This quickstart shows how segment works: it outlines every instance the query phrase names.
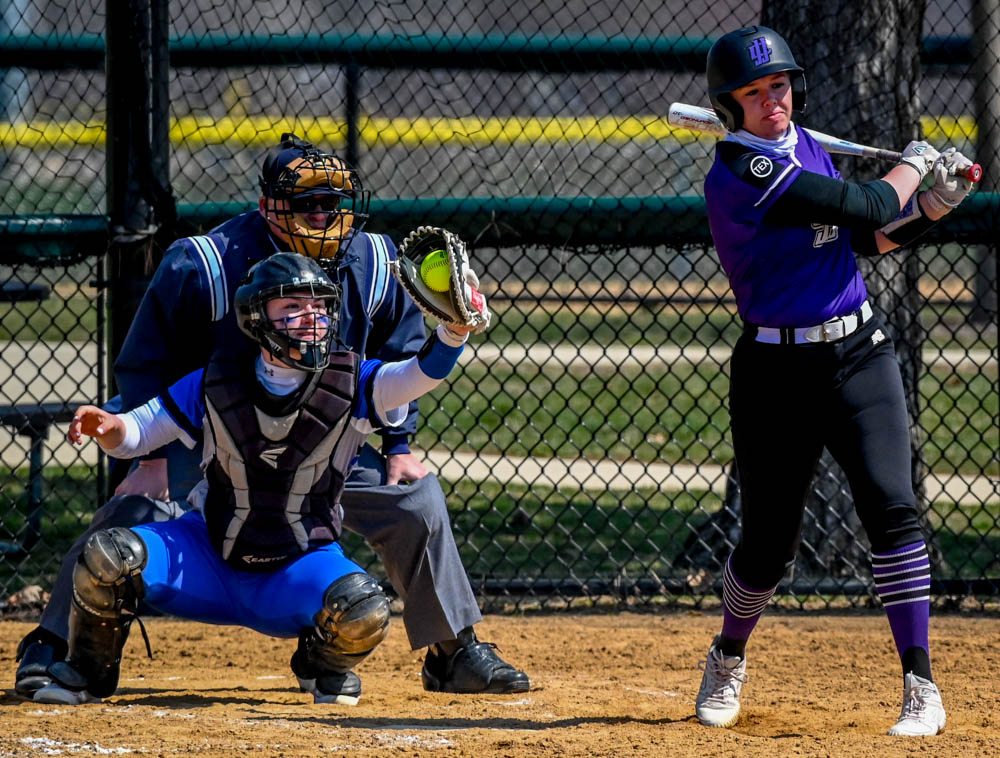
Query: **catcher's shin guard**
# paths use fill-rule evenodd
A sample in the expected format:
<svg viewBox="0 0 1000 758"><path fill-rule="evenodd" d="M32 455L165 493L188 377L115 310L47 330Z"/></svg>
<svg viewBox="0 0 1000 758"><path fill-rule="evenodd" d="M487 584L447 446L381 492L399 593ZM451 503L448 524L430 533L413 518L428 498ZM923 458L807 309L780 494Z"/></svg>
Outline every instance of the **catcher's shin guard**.
<svg viewBox="0 0 1000 758"><path fill-rule="evenodd" d="M117 687L122 653L138 604L145 592L141 573L147 562L147 550L144 542L136 533L127 528L116 527L94 533L88 540L73 572L73 595L69 620L69 653L65 663L56 664L49 670L55 680L73 689L84 689L96 698L112 695Z"/></svg>
<svg viewBox="0 0 1000 758"><path fill-rule="evenodd" d="M323 607L314 617L315 626L300 633L298 648L292 660L292 667L297 676L308 679L330 674L348 672L364 660L385 637L388 629L390 612L388 599L375 579L364 573L352 573L341 577L331 584L324 594Z"/></svg>

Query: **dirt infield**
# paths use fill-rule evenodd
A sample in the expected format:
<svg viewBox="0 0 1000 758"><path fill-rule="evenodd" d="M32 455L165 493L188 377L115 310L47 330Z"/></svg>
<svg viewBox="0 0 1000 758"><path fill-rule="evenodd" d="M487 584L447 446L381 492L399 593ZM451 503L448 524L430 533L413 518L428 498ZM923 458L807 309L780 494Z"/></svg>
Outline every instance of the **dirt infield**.
<svg viewBox="0 0 1000 758"><path fill-rule="evenodd" d="M542 756L831 756L987 756L1000 754L1000 686L1000 623L995 617L939 616L932 619L931 637L935 676L943 692L949 720L945 733L935 738L909 739L884 736L898 713L902 682L885 619L879 615L803 615L774 612L764 618L750 646L741 720L732 730L711 730L696 724L692 701L701 677L696 667L720 621L717 614L692 613L490 616L479 627L481 637L498 642L505 657L528 670L532 678L532 692L515 696L461 696L424 693L418 676L422 655L408 650L400 619L395 616L389 638L361 668L365 694L357 707L316 706L298 689L287 664L294 644L246 631L154 618L147 624L156 659L148 661L138 629L129 640L119 693L102 703L72 708L24 702L13 694L14 652L18 640L33 625L17 622L0 623L0 673L6 691L0 703L0 756L129 754L229 756L238 751L287 756L346 755L424 755L522 758Z"/></svg>

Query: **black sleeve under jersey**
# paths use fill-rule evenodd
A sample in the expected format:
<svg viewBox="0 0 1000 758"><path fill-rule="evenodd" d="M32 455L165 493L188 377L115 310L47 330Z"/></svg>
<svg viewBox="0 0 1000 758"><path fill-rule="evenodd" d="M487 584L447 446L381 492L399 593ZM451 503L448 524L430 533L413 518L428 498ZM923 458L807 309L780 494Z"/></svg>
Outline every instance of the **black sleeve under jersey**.
<svg viewBox="0 0 1000 758"><path fill-rule="evenodd" d="M763 220L769 224L776 225L827 224L874 232L894 220L900 212L898 195L890 184L882 180L876 180L864 183L853 183L803 170L785 190L768 211Z"/></svg>

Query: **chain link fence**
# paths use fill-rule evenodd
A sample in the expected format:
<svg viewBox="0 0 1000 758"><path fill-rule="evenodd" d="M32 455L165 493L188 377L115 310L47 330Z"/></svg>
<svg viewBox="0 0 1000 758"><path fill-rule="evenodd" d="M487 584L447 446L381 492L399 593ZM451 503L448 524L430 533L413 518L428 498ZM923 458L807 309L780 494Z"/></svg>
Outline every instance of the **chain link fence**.
<svg viewBox="0 0 1000 758"><path fill-rule="evenodd" d="M717 603L721 568L738 534L739 484L733 472L727 403L729 354L742 328L704 222L702 186L715 143L665 123L671 101L705 104L704 57L713 39L732 28L760 22L790 3L696 2L338 2L233 0L184 4L131 0L136 35L165 13L169 31L168 122L160 125L169 147L169 191L177 205L158 219L176 237L256 206L259 159L286 129L350 159L374 194L371 230L400 237L419 222L448 226L468 240L496 317L487 337L474 340L451 380L420 402L423 419L415 444L445 486L459 549L487 610L612 601L628 605ZM914 479L935 559L934 590L938 603L982 608L1000 589L1000 487L996 273L1000 11L997 2L932 0L907 12L924 12L912 79L890 85L855 49L884 50L868 13L898 11L878 1L839 22L825 4L804 0L792 4L816 29L842 23L852 40L815 44L806 25L777 27L806 61L811 102L801 124L896 150L921 132L936 146L956 145L987 169L979 191L920 245L865 270L872 297L897 339L914 422ZM107 397L106 289L108 100L105 67L106 6L63 0L10 0L0 23L0 273L5 287L0 312L0 585L4 597L27 584L49 585L68 544L81 532L106 489L95 445L76 450L62 439L67 408ZM801 556L775 602L790 606L870 603L873 596L865 539L837 465L824 457L810 496ZM838 157L844 176L870 179L886 167ZM377 559L349 534L347 551L378 574ZM868 87L853 81L847 66L869 66ZM852 103L830 123L831 103Z"/></svg>

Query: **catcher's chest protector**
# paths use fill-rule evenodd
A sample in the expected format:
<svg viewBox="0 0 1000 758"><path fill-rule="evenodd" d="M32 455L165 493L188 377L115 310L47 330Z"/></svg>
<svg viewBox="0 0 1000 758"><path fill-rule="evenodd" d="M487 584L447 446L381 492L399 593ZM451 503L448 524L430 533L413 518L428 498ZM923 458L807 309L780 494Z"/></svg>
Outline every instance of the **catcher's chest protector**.
<svg viewBox="0 0 1000 758"><path fill-rule="evenodd" d="M245 571L270 571L314 545L330 543L339 536L342 518L339 501L350 462L357 452L354 435L344 435L352 415L359 360L355 353L336 352L312 391L288 417L269 417L253 404L254 376L237 364L211 362L204 373L207 417L217 450L206 471L209 487L204 512L213 545L233 568Z"/></svg>

